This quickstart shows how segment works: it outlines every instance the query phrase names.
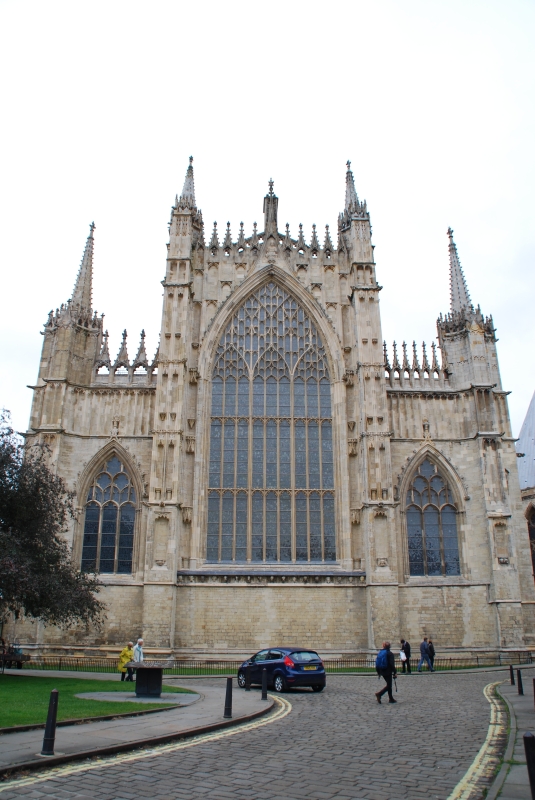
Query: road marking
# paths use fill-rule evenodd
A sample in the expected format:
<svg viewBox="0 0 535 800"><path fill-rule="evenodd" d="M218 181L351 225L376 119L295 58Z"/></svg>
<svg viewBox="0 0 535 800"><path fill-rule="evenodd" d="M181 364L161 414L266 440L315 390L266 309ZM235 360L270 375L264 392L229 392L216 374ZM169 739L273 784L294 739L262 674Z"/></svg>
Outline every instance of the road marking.
<svg viewBox="0 0 535 800"><path fill-rule="evenodd" d="M507 737L508 721L508 713L505 705L495 695L496 688L502 681L494 683L488 684L484 689L484 694L491 706L490 721L486 739L468 770L449 796L447 800L473 800L481 797L481 781L483 780L488 787L495 775L496 767L500 764L502 755L504 737Z"/></svg>
<svg viewBox="0 0 535 800"><path fill-rule="evenodd" d="M92 759L90 763L74 763L51 768L47 772L25 777L9 779L0 784L0 793L11 789L26 786L106 767L159 756L192 747L201 744L209 743L241 733L247 732L282 719L289 714L292 709L290 702L281 696L271 696L275 703L274 711L256 720L216 732L203 734L178 742L155 746L151 748Z"/></svg>

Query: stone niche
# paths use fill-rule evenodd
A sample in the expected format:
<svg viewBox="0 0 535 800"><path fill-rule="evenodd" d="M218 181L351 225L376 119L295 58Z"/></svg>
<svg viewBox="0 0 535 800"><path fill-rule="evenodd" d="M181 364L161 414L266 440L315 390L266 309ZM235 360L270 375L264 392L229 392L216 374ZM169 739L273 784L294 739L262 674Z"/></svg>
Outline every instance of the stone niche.
<svg viewBox="0 0 535 800"><path fill-rule="evenodd" d="M167 556L170 524L168 515L160 515L156 517L154 525L153 550L153 567L165 567L167 563Z"/></svg>

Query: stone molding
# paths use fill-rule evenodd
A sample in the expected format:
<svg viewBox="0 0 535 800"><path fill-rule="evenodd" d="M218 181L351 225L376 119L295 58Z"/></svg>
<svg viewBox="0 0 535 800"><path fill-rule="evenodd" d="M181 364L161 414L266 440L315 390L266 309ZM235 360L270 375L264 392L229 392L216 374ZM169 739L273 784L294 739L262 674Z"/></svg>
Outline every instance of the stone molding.
<svg viewBox="0 0 535 800"><path fill-rule="evenodd" d="M367 574L363 571L343 572L309 572L305 573L291 570L280 572L267 573L263 571L236 569L231 568L226 573L218 570L181 570L177 572L177 585L232 586L309 586L350 587L365 586Z"/></svg>

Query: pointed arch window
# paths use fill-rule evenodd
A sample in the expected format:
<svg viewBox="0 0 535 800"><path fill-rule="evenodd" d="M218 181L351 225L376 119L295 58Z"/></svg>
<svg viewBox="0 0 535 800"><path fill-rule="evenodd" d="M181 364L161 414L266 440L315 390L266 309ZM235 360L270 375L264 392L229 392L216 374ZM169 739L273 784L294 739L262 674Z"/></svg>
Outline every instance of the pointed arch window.
<svg viewBox="0 0 535 800"><path fill-rule="evenodd" d="M115 454L104 466L93 482L88 493L85 509L84 531L81 570L89 572L130 574L132 570L132 561L134 537L136 494L130 478L123 464Z"/></svg>
<svg viewBox="0 0 535 800"><path fill-rule="evenodd" d="M317 329L297 300L274 282L269 282L247 298L226 327L216 352L212 378L212 394L207 539L207 562L333 562L336 558L334 504L334 483L330 378L324 347Z"/></svg>
<svg viewBox="0 0 535 800"><path fill-rule="evenodd" d="M406 511L410 576L443 576L460 574L460 565L457 524L457 510L451 490L446 480L439 472L437 468L429 459L425 459L417 469L406 496Z"/></svg>
<svg viewBox="0 0 535 800"><path fill-rule="evenodd" d="M535 509L532 508L528 520L528 529L530 548L532 562L533 572L535 578Z"/></svg>

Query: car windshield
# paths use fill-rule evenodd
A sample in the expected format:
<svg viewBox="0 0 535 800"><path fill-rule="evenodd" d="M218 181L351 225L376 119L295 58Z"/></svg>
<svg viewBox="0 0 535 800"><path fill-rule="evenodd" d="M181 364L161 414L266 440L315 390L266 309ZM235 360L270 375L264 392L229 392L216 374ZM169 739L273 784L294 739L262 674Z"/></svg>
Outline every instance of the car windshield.
<svg viewBox="0 0 535 800"><path fill-rule="evenodd" d="M319 660L319 655L312 651L298 651L300 652L295 652L291 654L292 659L298 662L304 662L315 661Z"/></svg>

